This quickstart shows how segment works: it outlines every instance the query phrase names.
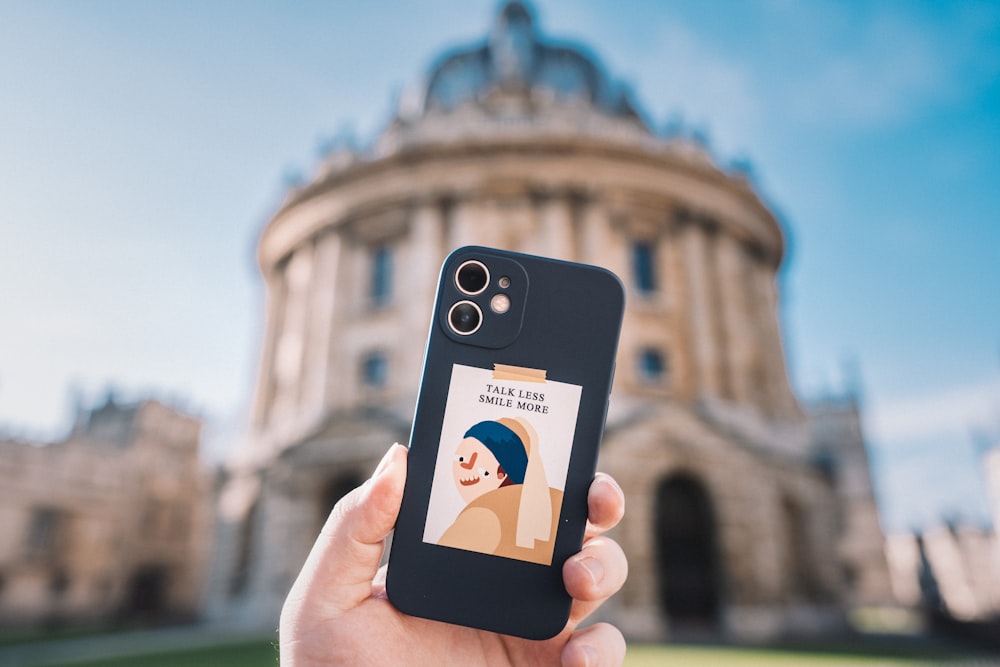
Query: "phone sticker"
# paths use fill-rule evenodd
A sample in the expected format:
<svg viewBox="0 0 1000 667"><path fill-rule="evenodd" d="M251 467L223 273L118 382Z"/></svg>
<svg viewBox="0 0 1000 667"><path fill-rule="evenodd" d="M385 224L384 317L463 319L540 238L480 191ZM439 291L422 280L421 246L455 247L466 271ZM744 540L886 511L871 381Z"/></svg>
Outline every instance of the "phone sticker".
<svg viewBox="0 0 1000 667"><path fill-rule="evenodd" d="M546 370L495 364L493 370L453 364L423 540L429 543L548 565L551 563L581 396L581 386L546 379Z"/></svg>

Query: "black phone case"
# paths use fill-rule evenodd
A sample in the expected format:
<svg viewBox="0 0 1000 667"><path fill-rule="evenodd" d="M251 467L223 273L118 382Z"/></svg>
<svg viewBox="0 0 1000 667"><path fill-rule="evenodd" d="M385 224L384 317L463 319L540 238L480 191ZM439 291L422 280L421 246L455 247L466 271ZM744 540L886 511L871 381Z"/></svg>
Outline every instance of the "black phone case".
<svg viewBox="0 0 1000 667"><path fill-rule="evenodd" d="M588 511L587 494L595 472L599 445L605 421L624 306L624 290L617 276L601 268L480 247L464 247L450 254L442 267L410 441L407 477L403 500L392 543L387 576L387 597L401 611L413 615L530 639L551 638L565 627L572 603L561 578L564 561L581 549ZM440 441L452 375L455 365L490 370L497 364L529 369L544 369L548 380L581 387L560 511L549 565L424 542L424 533L439 447L451 446ZM451 305L464 299L476 303L484 314L482 329L467 337L456 333L447 326ZM490 284L481 294L470 296L458 290L454 277L458 267L468 260L480 260L490 268ZM490 313L490 299L500 291L510 296L512 309L502 317ZM511 278L507 290L497 286L501 275Z"/></svg>

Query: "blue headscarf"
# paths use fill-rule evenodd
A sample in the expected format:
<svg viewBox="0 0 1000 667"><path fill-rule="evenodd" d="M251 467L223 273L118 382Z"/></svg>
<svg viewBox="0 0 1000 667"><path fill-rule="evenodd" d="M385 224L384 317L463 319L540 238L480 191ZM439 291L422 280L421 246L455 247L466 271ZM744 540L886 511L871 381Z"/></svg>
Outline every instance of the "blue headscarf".
<svg viewBox="0 0 1000 667"><path fill-rule="evenodd" d="M513 483L518 484L523 484L528 460L524 444L519 436L511 429L496 421L483 421L471 427L463 437L476 439L490 450Z"/></svg>

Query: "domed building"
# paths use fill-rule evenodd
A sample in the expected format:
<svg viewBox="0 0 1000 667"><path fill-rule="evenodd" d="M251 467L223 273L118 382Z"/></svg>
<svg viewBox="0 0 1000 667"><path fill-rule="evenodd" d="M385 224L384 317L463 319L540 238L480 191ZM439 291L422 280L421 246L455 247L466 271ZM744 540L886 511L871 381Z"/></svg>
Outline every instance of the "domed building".
<svg viewBox="0 0 1000 667"><path fill-rule="evenodd" d="M723 170L697 141L659 136L644 121L627 89L608 76L600 62L581 47L549 39L539 31L530 7L510 1L501 8L484 42L447 52L430 71L419 99L410 100L369 149L334 149L309 183L292 191L262 232L257 255L266 286L266 326L249 434L227 466L219 497L216 563L207 609L212 617L273 627L281 604L328 512L337 499L368 476L390 443L408 438L439 266L450 250L471 243L605 266L623 278L628 302L600 466L620 480L628 498L628 513L615 535L630 557L630 580L601 613L631 636L653 640L697 631L751 639L833 627L852 606L886 602L889 582L858 413L851 401L833 402L804 411L789 386L780 333L776 276L786 250L780 223L744 175Z"/></svg>

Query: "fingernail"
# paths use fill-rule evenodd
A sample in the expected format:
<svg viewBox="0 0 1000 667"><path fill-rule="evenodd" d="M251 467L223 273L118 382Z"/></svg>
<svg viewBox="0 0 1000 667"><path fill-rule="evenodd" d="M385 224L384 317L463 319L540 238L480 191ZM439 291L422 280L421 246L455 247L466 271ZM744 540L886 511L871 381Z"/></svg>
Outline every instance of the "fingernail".
<svg viewBox="0 0 1000 667"><path fill-rule="evenodd" d="M597 586L601 583L605 574L605 570L603 565L598 559L588 556L580 559L578 562L588 573L591 577L594 585Z"/></svg>
<svg viewBox="0 0 1000 667"><path fill-rule="evenodd" d="M372 476L373 479L379 477L388 467L393 457L394 449L400 443L394 443L384 455L375 470Z"/></svg>
<svg viewBox="0 0 1000 667"><path fill-rule="evenodd" d="M592 646L583 646L582 651L585 661L585 667L597 667L599 658L596 649Z"/></svg>
<svg viewBox="0 0 1000 667"><path fill-rule="evenodd" d="M614 478L609 475L602 475L599 479L600 482L607 484L612 487L622 500L624 503L625 495L619 484L618 484Z"/></svg>

